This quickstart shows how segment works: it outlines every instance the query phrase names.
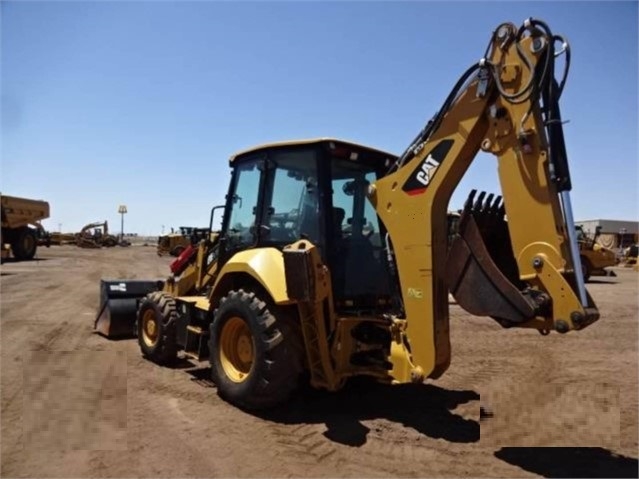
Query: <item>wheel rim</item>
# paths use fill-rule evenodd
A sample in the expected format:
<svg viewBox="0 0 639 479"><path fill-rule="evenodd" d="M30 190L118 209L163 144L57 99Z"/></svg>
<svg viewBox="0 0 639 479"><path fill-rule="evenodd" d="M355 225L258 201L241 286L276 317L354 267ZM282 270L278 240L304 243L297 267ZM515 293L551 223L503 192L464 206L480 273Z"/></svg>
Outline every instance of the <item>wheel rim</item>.
<svg viewBox="0 0 639 479"><path fill-rule="evenodd" d="M231 317L223 326L220 336L219 347L220 361L223 369L227 377L231 380L238 383L245 381L248 377L252 367L254 359L254 344L250 329L245 321L239 317Z"/></svg>
<svg viewBox="0 0 639 479"><path fill-rule="evenodd" d="M150 347L154 347L157 343L159 334L158 328L158 324L156 320L155 313L152 309L148 309L143 313L142 320L142 338L145 344Z"/></svg>

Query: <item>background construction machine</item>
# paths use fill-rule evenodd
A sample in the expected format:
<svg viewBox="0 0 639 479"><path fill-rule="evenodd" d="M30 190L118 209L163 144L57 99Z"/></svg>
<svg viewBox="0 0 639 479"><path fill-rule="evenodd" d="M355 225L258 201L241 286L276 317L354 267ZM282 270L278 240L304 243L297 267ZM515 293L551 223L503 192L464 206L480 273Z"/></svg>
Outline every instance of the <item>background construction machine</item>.
<svg viewBox="0 0 639 479"><path fill-rule="evenodd" d="M112 247L118 245L119 242L116 236L109 234L108 221L98 222L90 223L84 226L79 233L76 234L76 245L83 248L91 248Z"/></svg>
<svg viewBox="0 0 639 479"><path fill-rule="evenodd" d="M626 267L634 267L635 270L639 270L638 262L637 261L639 254L639 244L634 244L624 248L621 252L621 256L619 260L620 264Z"/></svg>
<svg viewBox="0 0 639 479"><path fill-rule="evenodd" d="M600 234L601 226L597 227L594 235L591 237L585 232L581 226L577 225L576 229L583 275L585 281L589 280L590 276L616 276L615 272L611 270L606 270L605 268L617 265L617 259L615 253L597 242L597 238Z"/></svg>
<svg viewBox="0 0 639 479"><path fill-rule="evenodd" d="M44 230L40 224L42 220L48 218L50 213L49 203L45 201L2 195L0 199L1 207L1 230L0 245L2 252L2 258L8 257L9 250L5 247L5 243L9 245L14 258L18 260L29 260L35 256L38 244L38 238Z"/></svg>
<svg viewBox="0 0 639 479"><path fill-rule="evenodd" d="M158 236L157 253L160 257L167 254L177 257L191 244L196 244L207 235L209 234L209 228L204 228L181 226L179 228L179 232Z"/></svg>
<svg viewBox="0 0 639 479"><path fill-rule="evenodd" d="M554 78L555 59L569 51L567 43L539 20L528 19L521 27L504 22L492 34L486 57L464 73L440 109L400 156L346 141L323 139L274 143L244 151L231 158L232 174L220 234L181 254L172 276L165 281L103 281L96 328L105 335L136 334L143 355L160 364L171 363L181 350L187 357L211 362L211 375L220 395L235 405L254 410L283 402L304 377L315 387L336 391L352 376L365 375L387 383L421 382L440 377L450 365L448 291L471 314L490 317L504 327L534 328L543 334L583 329L597 320L600 314L585 288L569 194L571 185L558 101L564 86L569 61L560 82ZM494 154L503 196L470 193L449 245L448 203L455 188L480 150ZM182 281L185 274L191 275L192 288Z"/></svg>
<svg viewBox="0 0 639 479"><path fill-rule="evenodd" d="M77 233L75 233L48 232L48 240L51 245L58 245L77 244L76 234Z"/></svg>

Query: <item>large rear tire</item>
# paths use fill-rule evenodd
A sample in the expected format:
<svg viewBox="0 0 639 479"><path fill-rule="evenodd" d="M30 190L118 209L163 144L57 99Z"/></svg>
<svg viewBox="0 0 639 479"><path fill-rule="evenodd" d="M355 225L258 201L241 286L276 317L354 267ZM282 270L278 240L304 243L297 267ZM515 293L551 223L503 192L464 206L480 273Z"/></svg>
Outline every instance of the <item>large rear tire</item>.
<svg viewBox="0 0 639 479"><path fill-rule="evenodd" d="M37 247L37 238L34 230L26 226L19 229L11 246L14 257L18 260L31 260L35 255Z"/></svg>
<svg viewBox="0 0 639 479"><path fill-rule="evenodd" d="M210 327L210 341L209 346L212 377L217 386L219 395L230 403L246 409L262 409L272 407L285 401L297 386L303 364L303 350L298 329L294 327L295 317L282 308L268 307L266 302L254 293L238 290L232 291L221 300Z"/></svg>
<svg viewBox="0 0 639 479"><path fill-rule="evenodd" d="M171 295L163 292L154 292L147 295L140 305L137 318L137 329L138 343L144 356L156 363L162 365L169 365L176 361L178 346L177 348L176 333L177 311L175 300Z"/></svg>

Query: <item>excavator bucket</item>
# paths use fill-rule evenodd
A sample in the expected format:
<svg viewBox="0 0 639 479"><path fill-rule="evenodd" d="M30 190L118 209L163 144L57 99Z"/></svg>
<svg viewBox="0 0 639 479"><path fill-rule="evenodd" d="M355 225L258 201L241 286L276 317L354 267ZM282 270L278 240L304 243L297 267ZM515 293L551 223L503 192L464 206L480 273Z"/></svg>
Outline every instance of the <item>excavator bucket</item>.
<svg viewBox="0 0 639 479"><path fill-rule="evenodd" d="M524 322L535 317L541 302L536 302L532 291L528 290L526 295L522 294L526 287L519 279L518 268L512 249L507 225L504 216L505 212L501 196L487 195L482 191L475 200L476 191L474 189L469 196L458 223L458 233L454 236L448 255L446 270L446 277L451 293L459 305L472 314L480 316L490 316L505 327Z"/></svg>
<svg viewBox="0 0 639 479"><path fill-rule="evenodd" d="M163 281L133 280L101 280L100 287L100 302L99 311L94 324L94 330L107 338L121 338L132 337L136 335L135 325L139 301L151 292L161 290Z"/></svg>

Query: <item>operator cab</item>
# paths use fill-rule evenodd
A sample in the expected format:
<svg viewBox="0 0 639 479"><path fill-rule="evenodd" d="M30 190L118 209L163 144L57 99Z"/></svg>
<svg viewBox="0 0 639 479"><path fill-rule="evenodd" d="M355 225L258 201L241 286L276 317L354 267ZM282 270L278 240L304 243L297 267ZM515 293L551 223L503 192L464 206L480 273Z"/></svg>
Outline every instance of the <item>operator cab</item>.
<svg viewBox="0 0 639 479"><path fill-rule="evenodd" d="M366 196L368 186L382 176L396 157L388 153L352 143L333 139L319 139L305 141L269 144L240 153L231 158L232 176L222 228L224 260L241 250L266 247L274 247L279 249L300 239L308 239L319 249L324 263L330 268L335 302L337 310L385 310L390 304L391 291L384 248L385 229Z"/></svg>

